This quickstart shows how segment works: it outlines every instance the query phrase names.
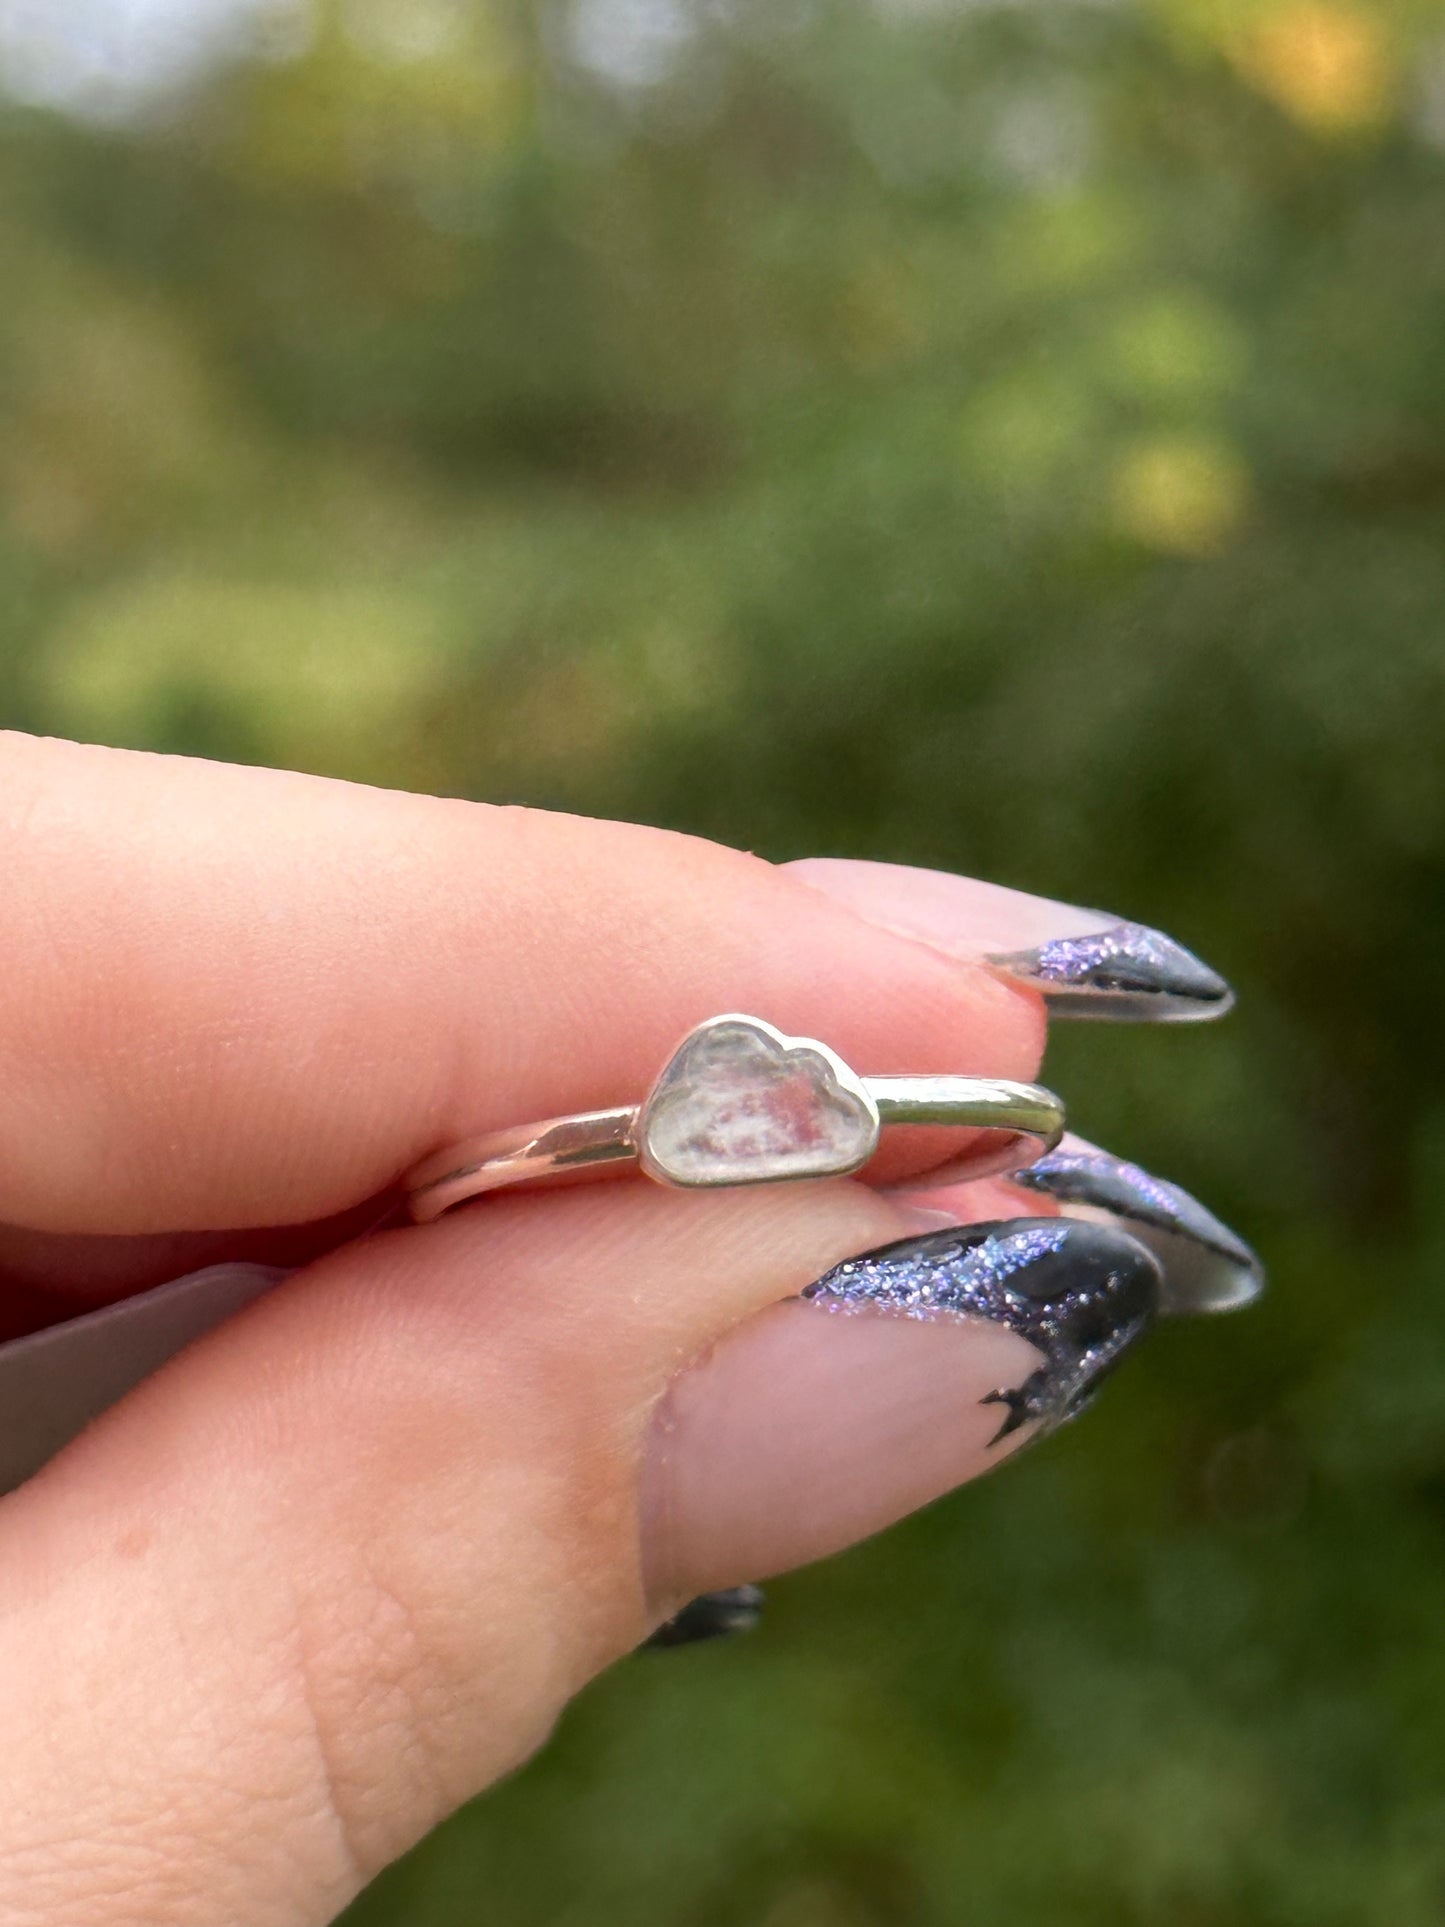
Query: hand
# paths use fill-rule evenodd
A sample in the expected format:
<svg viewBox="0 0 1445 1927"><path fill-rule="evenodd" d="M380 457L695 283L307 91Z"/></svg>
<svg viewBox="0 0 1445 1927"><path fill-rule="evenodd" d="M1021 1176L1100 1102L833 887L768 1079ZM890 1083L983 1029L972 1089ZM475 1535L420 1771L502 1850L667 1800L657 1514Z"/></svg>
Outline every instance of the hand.
<svg viewBox="0 0 1445 1927"><path fill-rule="evenodd" d="M571 1694L699 1591L758 1578L835 1550L987 1467L1055 1411L1058 1318L1022 1333L972 1299L965 1318L828 1317L825 1304L887 1300L877 1277L797 1297L840 1260L934 1226L906 1190L940 1155L935 1133L891 1131L866 1185L855 1180L679 1195L637 1179L485 1200L435 1224L365 1235L408 1165L468 1133L639 1096L680 1035L701 1018L738 1008L832 1044L858 1067L1033 1076L1044 1040L1041 996L967 960L984 926L1029 944L1060 910L962 882L907 935L907 880L880 870L874 921L865 871L792 875L735 852L652 830L358 789L317 779L7 738L0 767L8 938L0 996L0 1260L9 1333L54 1321L224 1257L299 1266L281 1286L164 1367L1 1504L1 1884L8 1922L287 1927L329 1921L379 1868L540 1743ZM1079 1225L1036 1303L1065 1306L1080 1279L1114 1279L1120 1333L1158 1285L1154 1262L1121 1233ZM996 1181L932 1199L958 1220L1048 1214L1053 1204Z"/></svg>

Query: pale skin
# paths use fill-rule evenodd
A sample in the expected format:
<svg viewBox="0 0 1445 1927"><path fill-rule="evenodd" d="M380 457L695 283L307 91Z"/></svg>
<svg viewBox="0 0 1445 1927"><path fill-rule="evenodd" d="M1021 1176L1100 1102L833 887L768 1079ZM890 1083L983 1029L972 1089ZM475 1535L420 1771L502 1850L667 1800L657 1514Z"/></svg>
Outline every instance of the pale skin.
<svg viewBox="0 0 1445 1927"><path fill-rule="evenodd" d="M635 1178L481 1202L436 1223L360 1237L405 1169L452 1138L639 1096L682 1033L720 1010L754 1011L790 1033L822 1037L860 1069L1036 1075L1045 1023L1034 995L869 923L753 857L655 830L372 791L310 778L8 737L0 740L0 847L8 935L0 989L0 1264L8 1336L232 1255L301 1266L279 1289L169 1364L0 1505L0 1891L13 1924L304 1927L329 1921L381 1867L541 1744L570 1697L695 1592L784 1570L861 1537L992 1464L986 1392L1027 1376L1038 1355L1004 1328L836 1320L789 1300L836 1260L915 1230L907 1205L877 1188L923 1173L942 1153L934 1132L890 1133L869 1179L680 1195ZM957 1214L989 1218L1034 1209L996 1183L973 1187ZM856 1434L868 1447L849 1477L832 1477Z"/></svg>

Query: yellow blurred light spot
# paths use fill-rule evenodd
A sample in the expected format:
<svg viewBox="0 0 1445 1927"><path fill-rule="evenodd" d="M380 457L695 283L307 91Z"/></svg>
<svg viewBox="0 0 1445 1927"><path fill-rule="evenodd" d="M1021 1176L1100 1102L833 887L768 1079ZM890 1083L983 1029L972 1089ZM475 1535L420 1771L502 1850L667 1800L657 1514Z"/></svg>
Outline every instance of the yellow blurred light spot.
<svg viewBox="0 0 1445 1927"><path fill-rule="evenodd" d="M528 70L513 35L490 6L426 0L416 12L403 0L325 0L309 51L252 88L243 138L230 158L248 177L272 185L353 187L407 181L444 187L459 164L509 148L526 123L533 95Z"/></svg>
<svg viewBox="0 0 1445 1927"><path fill-rule="evenodd" d="M341 15L344 33L361 49L385 60L403 63L452 55L463 45L476 18L488 20L489 9L463 5L462 0L346 0Z"/></svg>
<svg viewBox="0 0 1445 1927"><path fill-rule="evenodd" d="M1259 89L1302 123L1324 133L1347 133L1379 124L1388 114L1393 76L1385 29L1380 20L1364 8L1328 0L1303 0L1269 10L1263 19L1233 38L1230 51L1239 69Z"/></svg>
<svg viewBox="0 0 1445 1927"><path fill-rule="evenodd" d="M1009 375L987 387L966 410L962 426L962 446L966 464L982 470L988 480L1008 490L1031 490L1050 483L1088 447L1093 418L1090 399L1083 387L1060 370L1042 368Z"/></svg>
<svg viewBox="0 0 1445 1927"><path fill-rule="evenodd" d="M999 255L988 271L1006 288L1019 293L1056 291L1069 292L1107 282L1119 276L1147 241L1135 209L1119 194L1096 191L1081 191L1022 205L999 230Z"/></svg>
<svg viewBox="0 0 1445 1927"><path fill-rule="evenodd" d="M174 713L199 709L270 745L278 761L350 774L365 774L390 737L440 688L451 656L427 603L394 587L303 586L164 573L101 594L50 638L39 691L58 726L87 738L141 748L163 742Z"/></svg>
<svg viewBox="0 0 1445 1927"><path fill-rule="evenodd" d="M1127 450L1116 472L1113 493L1115 523L1123 532L1151 548L1178 555L1205 556L1219 551L1238 527L1248 505L1249 472L1237 452L1224 443L1201 436L1152 437Z"/></svg>
<svg viewBox="0 0 1445 1927"><path fill-rule="evenodd" d="M1171 290L1130 307L1115 321L1105 344L1108 374L1113 384L1147 401L1166 402L1212 396L1233 389L1244 372L1248 349L1239 327L1228 313L1189 289Z"/></svg>

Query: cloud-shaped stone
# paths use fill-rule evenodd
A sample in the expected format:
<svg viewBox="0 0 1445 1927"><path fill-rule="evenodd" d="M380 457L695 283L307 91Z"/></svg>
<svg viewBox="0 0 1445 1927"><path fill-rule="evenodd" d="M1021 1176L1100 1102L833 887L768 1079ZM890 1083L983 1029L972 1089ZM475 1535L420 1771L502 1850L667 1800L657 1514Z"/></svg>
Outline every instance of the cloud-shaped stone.
<svg viewBox="0 0 1445 1927"><path fill-rule="evenodd" d="M702 1024L686 1038L660 1076L643 1108L639 1122L639 1152L649 1174L672 1184L692 1187L751 1183L811 1176L841 1175L858 1169L874 1153L880 1132L877 1109L858 1078L831 1050L813 1040L787 1037L759 1019L727 1015Z"/></svg>

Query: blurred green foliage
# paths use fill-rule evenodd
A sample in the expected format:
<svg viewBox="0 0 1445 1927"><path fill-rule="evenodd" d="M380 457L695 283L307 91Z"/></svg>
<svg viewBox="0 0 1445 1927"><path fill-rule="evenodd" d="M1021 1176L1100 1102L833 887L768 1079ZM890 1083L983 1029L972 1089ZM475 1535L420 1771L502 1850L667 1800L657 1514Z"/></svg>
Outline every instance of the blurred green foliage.
<svg viewBox="0 0 1445 1927"><path fill-rule="evenodd" d="M1445 782L1445 11L1425 0L1173 0L1016 6L922 0L593 0L529 9L464 0L332 0L271 24L251 52L126 120L67 117L15 101L0 113L0 711L21 726L666 822L780 855L844 851L957 867L1156 921L1202 949L1242 990L1240 1014L1220 1032L1068 1034L1050 1062L1082 1130L1189 1182L1264 1247L1275 1290L1257 1314L1164 1334L1083 1427L869 1547L777 1586L768 1631L735 1647L629 1662L585 1696L543 1758L376 1884L353 1927L936 1926L1423 1927L1445 1922L1445 1257L1441 1226Z"/></svg>

